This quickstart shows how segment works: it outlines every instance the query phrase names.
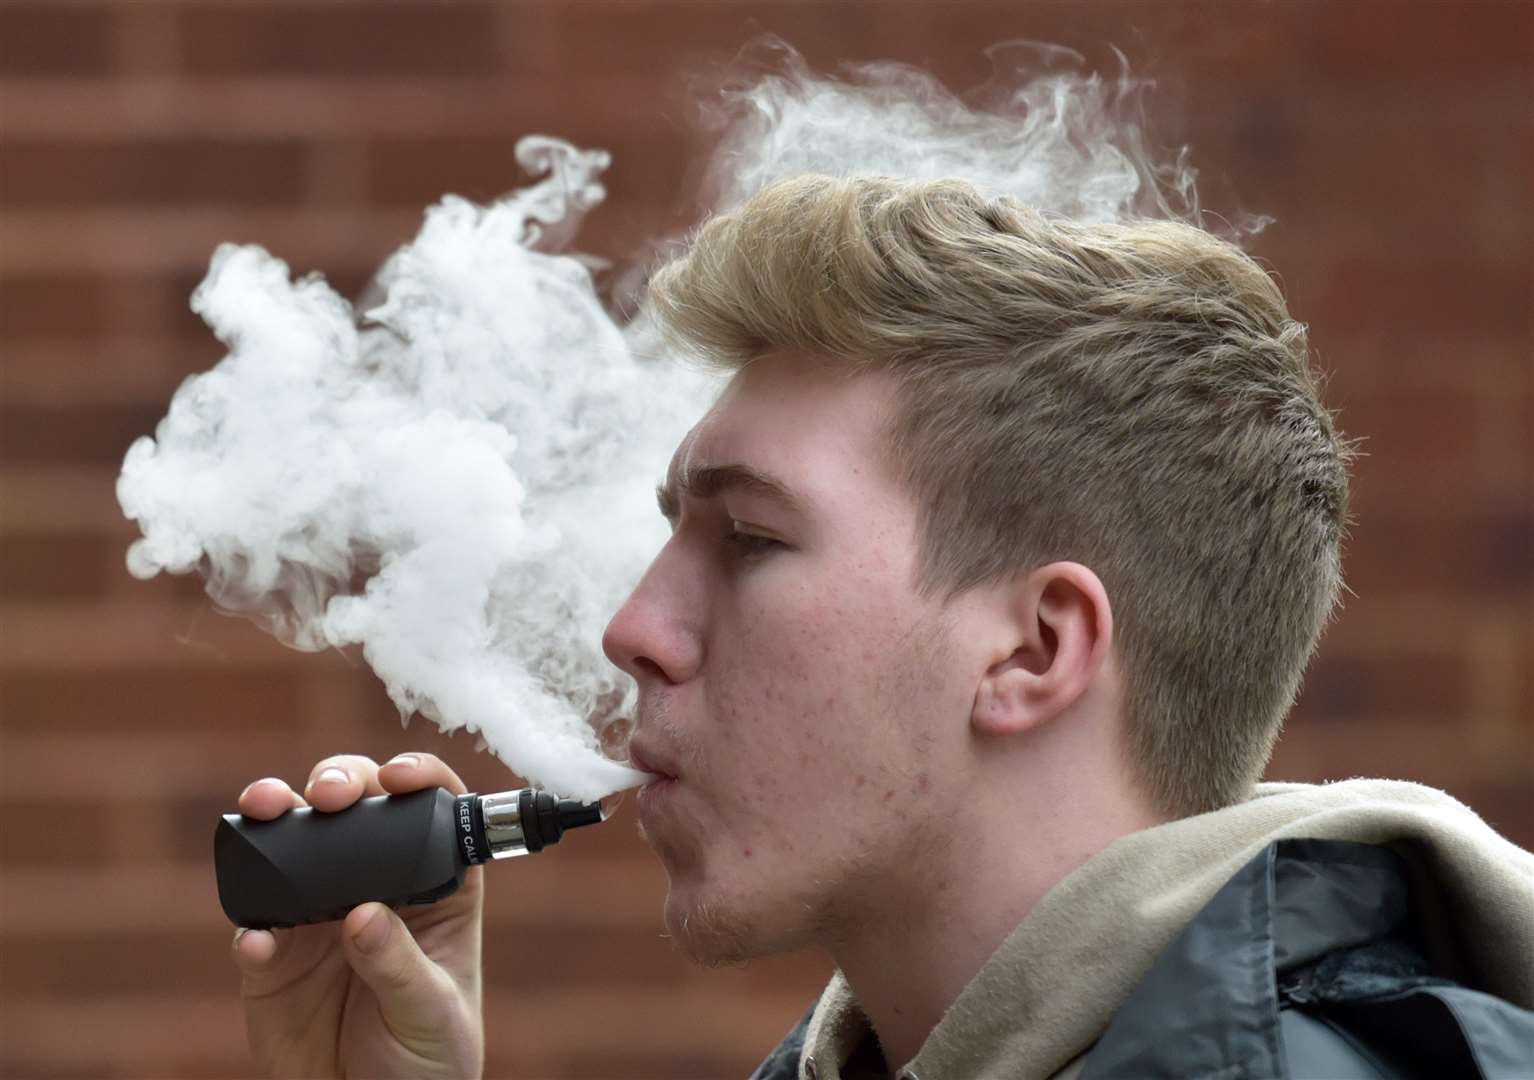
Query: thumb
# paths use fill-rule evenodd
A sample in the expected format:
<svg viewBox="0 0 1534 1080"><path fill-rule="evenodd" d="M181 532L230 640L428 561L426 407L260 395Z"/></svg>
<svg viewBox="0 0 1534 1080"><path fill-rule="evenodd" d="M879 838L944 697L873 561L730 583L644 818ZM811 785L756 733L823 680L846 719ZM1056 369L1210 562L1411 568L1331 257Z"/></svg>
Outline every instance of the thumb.
<svg viewBox="0 0 1534 1080"><path fill-rule="evenodd" d="M397 914L381 903L368 903L355 908L346 918L344 932L348 962L360 979L371 989L378 1002L383 1020L398 1039L410 1048L424 1051L438 1044L452 1028L448 1021L456 1007L456 991L451 978L426 956Z"/></svg>

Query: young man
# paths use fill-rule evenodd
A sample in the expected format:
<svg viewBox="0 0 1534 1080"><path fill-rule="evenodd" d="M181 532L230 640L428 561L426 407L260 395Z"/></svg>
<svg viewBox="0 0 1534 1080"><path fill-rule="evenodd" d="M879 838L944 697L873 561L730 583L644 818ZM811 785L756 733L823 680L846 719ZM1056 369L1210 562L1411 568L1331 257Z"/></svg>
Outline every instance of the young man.
<svg viewBox="0 0 1534 1080"><path fill-rule="evenodd" d="M735 372L723 397L678 449L659 494L674 534L607 631L606 652L640 687L632 758L663 778L640 793L642 829L670 876L664 919L677 942L705 964L812 946L832 955L838 972L815 1008L756 1073L762 1080L1157 1075L1394 1076L1415 1067L1496 1075L1530 1061L1534 862L1446 796L1411 785L1364 781L1321 787L1255 784L1338 592L1348 453L1317 396L1304 337L1268 276L1230 245L1178 224L1085 225L1052 220L959 183L803 177L779 183L705 228L650 287L654 314L676 342ZM287 942L249 933L238 945L256 1054L276 1074L456 1075L478 1069L478 877L454 904L400 917L365 904L341 928L306 927ZM345 759L341 782L307 789L317 805L336 809L367 793L457 782L444 766ZM277 782L248 788L240 809L271 817L299 799ZM340 1009L348 987L378 1009Z"/></svg>

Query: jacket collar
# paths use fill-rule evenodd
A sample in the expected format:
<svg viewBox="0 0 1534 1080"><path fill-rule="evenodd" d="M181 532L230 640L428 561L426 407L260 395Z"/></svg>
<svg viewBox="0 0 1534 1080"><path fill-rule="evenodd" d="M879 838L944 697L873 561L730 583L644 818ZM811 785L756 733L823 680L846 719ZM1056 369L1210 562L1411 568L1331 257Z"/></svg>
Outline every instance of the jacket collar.
<svg viewBox="0 0 1534 1080"><path fill-rule="evenodd" d="M1384 843L1412 840L1419 871L1443 883L1458 909L1475 912L1463 949L1495 957L1529 945L1534 919L1528 892L1531 857L1498 836L1464 806L1428 787L1385 781L1351 781L1329 785L1263 784L1247 802L1217 812L1184 819L1121 838L1056 885L1007 939L951 1006L904 1072L918 1080L966 1080L995 1076L1050 1077L1092 1047L1153 964L1211 898L1276 840L1306 837ZM843 1080L840 1069L870 1029L844 978L832 978L806 1027L798 1080ZM1518 1003L1531 996L1534 979L1503 972L1504 985L1489 988ZM1297 956L1316 947L1299 936L1291 946Z"/></svg>

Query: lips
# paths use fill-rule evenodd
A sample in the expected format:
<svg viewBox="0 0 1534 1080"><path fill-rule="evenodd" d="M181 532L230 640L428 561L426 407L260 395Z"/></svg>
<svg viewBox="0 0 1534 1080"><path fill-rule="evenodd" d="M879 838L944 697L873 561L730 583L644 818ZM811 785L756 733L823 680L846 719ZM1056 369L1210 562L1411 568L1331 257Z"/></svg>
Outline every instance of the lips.
<svg viewBox="0 0 1534 1080"><path fill-rule="evenodd" d="M656 775L664 780L673 780L677 778L677 772L669 757L661 748L634 740L629 743L628 751L631 764L642 771Z"/></svg>

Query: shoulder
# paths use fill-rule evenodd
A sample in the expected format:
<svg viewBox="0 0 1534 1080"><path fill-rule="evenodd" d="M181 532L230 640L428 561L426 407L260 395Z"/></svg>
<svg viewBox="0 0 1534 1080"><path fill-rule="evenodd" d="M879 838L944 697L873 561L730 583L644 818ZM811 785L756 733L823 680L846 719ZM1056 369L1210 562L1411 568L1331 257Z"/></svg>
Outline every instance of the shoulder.
<svg viewBox="0 0 1534 1080"><path fill-rule="evenodd" d="M1452 981L1421 953L1424 912L1414 904L1407 867L1399 856L1385 847L1342 841L1284 840L1273 843L1226 884L1163 951L1120 1007L1083 1063L1082 1080L1104 1077L1166 1075L1372 1078L1418 1076L1534 1076L1534 1014L1479 989Z"/></svg>
<svg viewBox="0 0 1534 1080"><path fill-rule="evenodd" d="M1349 1078L1453 1076L1491 1078L1534 1075L1534 1013L1493 995L1435 976L1418 956L1416 971L1403 970L1403 961L1415 956L1401 941L1387 940L1329 954L1313 967L1330 972L1320 979L1288 983L1279 989L1286 1002L1279 1015L1287 1075Z"/></svg>

